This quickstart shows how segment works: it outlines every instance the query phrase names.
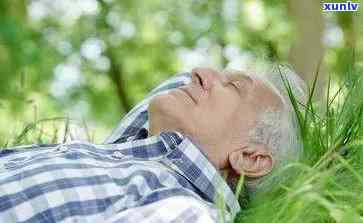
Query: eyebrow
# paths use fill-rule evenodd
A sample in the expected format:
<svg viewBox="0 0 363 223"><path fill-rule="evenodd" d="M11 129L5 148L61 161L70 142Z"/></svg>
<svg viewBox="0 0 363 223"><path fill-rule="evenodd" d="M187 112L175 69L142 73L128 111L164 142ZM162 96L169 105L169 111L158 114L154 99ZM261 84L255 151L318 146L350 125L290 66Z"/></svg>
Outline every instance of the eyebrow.
<svg viewBox="0 0 363 223"><path fill-rule="evenodd" d="M226 75L228 76L226 77L229 77L231 81L235 81L244 80L249 82L251 82L249 83L253 85L255 81L254 80L253 78L252 78L248 75L241 73L231 73Z"/></svg>

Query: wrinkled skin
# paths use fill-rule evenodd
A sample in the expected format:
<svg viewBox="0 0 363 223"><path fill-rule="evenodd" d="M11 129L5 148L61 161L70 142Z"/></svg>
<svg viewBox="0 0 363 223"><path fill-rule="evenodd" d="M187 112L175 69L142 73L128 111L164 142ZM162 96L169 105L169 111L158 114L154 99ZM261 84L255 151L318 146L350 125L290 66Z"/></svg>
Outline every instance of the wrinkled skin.
<svg viewBox="0 0 363 223"><path fill-rule="evenodd" d="M208 68L196 68L192 70L192 80L189 84L173 90L166 94L160 95L154 98L151 102L149 108L149 118L150 123L149 127L150 135L156 135L163 131L178 131L185 135L189 136L193 141L199 145L208 158L217 169L224 169L232 167L237 173L241 173L240 169L242 168L244 173L250 174L251 177L257 177L265 175L272 169L273 163L273 158L269 152L269 149L262 145L257 145L249 142L250 133L259 119L259 115L267 109L276 109L281 106L281 102L278 96L259 79L255 77L246 75L238 71L230 71L220 72L216 70Z"/></svg>

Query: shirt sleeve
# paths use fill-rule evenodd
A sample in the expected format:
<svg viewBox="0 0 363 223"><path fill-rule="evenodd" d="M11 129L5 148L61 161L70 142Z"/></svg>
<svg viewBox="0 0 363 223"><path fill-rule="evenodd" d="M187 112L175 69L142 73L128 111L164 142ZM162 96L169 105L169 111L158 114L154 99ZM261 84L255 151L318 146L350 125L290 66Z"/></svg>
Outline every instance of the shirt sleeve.
<svg viewBox="0 0 363 223"><path fill-rule="evenodd" d="M147 110L151 99L157 95L165 93L175 88L188 84L191 80L191 74L187 72L185 73L181 73L177 74L170 78L160 84L149 93L145 98L145 99L140 102L129 112L122 118L118 125L111 134L104 142L106 144L119 142L123 142L123 139L127 139L128 137L133 136L142 128L148 129L148 117Z"/></svg>
<svg viewBox="0 0 363 223"><path fill-rule="evenodd" d="M176 196L146 205L143 206L125 210L114 216L106 222L113 223L127 223L131 222L146 223L169 223L173 222L184 223L210 223L221 222L218 218L218 210L212 206L208 205L207 202L203 202L197 199L191 197L181 196Z"/></svg>

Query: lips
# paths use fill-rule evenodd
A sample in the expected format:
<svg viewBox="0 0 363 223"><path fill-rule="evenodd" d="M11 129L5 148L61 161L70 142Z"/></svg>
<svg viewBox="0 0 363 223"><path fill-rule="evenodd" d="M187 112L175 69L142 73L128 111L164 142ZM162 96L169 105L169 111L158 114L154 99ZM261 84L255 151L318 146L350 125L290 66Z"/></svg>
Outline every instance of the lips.
<svg viewBox="0 0 363 223"><path fill-rule="evenodd" d="M192 99L195 104L197 104L196 99L191 92L192 91L190 91L186 88L184 87L180 87L182 88L177 88L182 91L186 94Z"/></svg>

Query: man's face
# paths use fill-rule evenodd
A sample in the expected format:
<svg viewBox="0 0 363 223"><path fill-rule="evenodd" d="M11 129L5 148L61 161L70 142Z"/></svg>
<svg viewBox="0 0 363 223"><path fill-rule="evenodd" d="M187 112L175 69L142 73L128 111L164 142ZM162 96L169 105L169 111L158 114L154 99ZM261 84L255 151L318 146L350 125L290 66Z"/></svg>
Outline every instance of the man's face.
<svg viewBox="0 0 363 223"><path fill-rule="evenodd" d="M224 168L227 164L227 158L229 153L242 147L248 142L250 132L255 126L260 114L268 109L274 109L281 107L281 102L278 96L259 79L248 76L236 71L227 71L222 73L210 68L195 68L192 72L192 80L189 84L154 98L151 102L149 107L150 127L150 134L154 135L164 131L173 130L178 131L190 137L196 143L198 143L214 165L220 168Z"/></svg>

